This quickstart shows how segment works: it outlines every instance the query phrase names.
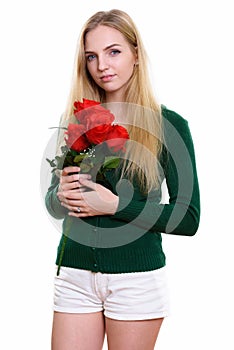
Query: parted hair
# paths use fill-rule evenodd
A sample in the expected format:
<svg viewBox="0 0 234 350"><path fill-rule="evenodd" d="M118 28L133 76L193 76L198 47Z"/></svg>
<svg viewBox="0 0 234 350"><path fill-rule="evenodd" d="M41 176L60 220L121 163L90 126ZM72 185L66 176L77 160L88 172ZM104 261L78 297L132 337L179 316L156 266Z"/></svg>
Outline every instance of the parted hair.
<svg viewBox="0 0 234 350"><path fill-rule="evenodd" d="M111 27L119 31L128 43L133 53L137 51L137 63L134 68L133 73L127 84L124 100L121 105L122 113L126 116L126 127L130 135L130 139L127 144L126 152L122 164L122 176L126 176L130 179L136 178L139 182L141 188L145 193L158 187L160 183L159 178L159 159L162 148L162 123L161 108L155 98L149 77L148 68L148 58L141 37L135 24L130 16L126 12L116 9L108 11L100 11L91 16L86 22L81 30L77 46L74 64L71 86L65 110L61 118L61 125L65 125L73 118L73 105L76 100L82 101L83 98L95 100L100 102L105 106L105 91L96 84L89 73L86 65L85 48L86 34L100 25ZM115 107L107 104L107 107L112 108L114 114Z"/></svg>

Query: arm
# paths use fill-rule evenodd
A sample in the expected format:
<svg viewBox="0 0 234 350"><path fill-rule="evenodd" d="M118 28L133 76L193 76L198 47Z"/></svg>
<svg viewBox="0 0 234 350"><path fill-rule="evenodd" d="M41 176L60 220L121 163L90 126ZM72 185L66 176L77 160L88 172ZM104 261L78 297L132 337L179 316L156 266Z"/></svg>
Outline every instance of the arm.
<svg viewBox="0 0 234 350"><path fill-rule="evenodd" d="M146 201L129 200L128 196L119 195L119 204L118 209L113 218L127 222L131 222L139 226L154 232L161 232L182 235L187 235L191 236L196 233L199 225L200 213L200 202L199 189L196 166L194 148L192 139L187 121L174 112L165 109L163 110L164 120L165 144L161 162L168 189L169 197L169 204L161 204L148 198Z"/></svg>
<svg viewBox="0 0 234 350"><path fill-rule="evenodd" d="M111 215L116 211L118 204L118 196L114 195L111 191L104 187L91 181L91 176L88 174L79 174L80 168L78 167L67 167L63 169L60 178L53 174L51 184L46 194L45 203L48 211L55 219L62 219L67 214L71 216L82 218L90 216L103 215ZM76 210L80 208L79 212ZM87 191L88 187L90 190Z"/></svg>
<svg viewBox="0 0 234 350"><path fill-rule="evenodd" d="M64 207L62 207L59 199L58 198L57 194L60 182L60 180L58 176L57 177L55 173L53 173L50 186L48 189L47 194L46 192L45 203L46 207L50 215L57 219L63 219L67 211Z"/></svg>

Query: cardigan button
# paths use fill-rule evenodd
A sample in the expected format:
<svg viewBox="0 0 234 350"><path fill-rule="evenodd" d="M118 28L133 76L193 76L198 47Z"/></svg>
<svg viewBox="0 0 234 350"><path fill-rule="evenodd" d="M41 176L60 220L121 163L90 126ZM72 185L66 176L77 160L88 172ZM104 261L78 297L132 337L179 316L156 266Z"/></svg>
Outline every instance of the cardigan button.
<svg viewBox="0 0 234 350"><path fill-rule="evenodd" d="M91 248L94 252L96 248L94 247Z"/></svg>
<svg viewBox="0 0 234 350"><path fill-rule="evenodd" d="M94 263L93 265L96 269L98 265L97 264L97 263Z"/></svg>

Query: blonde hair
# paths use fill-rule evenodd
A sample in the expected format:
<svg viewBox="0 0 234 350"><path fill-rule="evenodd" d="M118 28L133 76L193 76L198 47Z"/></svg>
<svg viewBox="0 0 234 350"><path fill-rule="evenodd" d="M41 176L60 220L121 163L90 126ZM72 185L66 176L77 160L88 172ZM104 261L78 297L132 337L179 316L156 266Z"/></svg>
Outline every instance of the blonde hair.
<svg viewBox="0 0 234 350"><path fill-rule="evenodd" d="M149 78L147 65L148 61L146 53L139 33L133 21L129 15L121 10L114 9L109 11L102 11L98 12L88 19L84 25L79 38L75 59L72 83L66 108L61 120L62 125L71 120L73 116L73 105L76 100L82 101L83 98L95 100L105 104L105 92L94 82L87 69L84 49L86 34L100 25L114 28L121 32L131 48L132 52L137 52L138 62L128 83L126 90L124 103L128 105L128 115L132 115L127 127L129 132L131 142L129 142L122 165L122 176L127 175L131 180L136 174L141 188L145 193L158 187L160 183L159 178L159 166L157 161L161 151L162 126L161 119L161 108L154 96ZM145 149L147 154L145 158L141 151ZM155 164L152 163L152 157L147 155L152 154ZM139 106L142 107L139 112ZM131 158L131 162L127 161Z"/></svg>

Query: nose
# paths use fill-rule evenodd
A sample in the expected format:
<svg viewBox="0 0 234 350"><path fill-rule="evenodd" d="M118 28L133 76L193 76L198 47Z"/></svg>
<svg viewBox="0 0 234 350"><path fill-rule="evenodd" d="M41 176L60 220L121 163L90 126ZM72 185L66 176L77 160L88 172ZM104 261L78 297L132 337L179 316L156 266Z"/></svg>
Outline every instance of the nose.
<svg viewBox="0 0 234 350"><path fill-rule="evenodd" d="M98 68L100 71L104 71L105 70L109 67L107 58L103 56L99 56L98 59Z"/></svg>

